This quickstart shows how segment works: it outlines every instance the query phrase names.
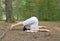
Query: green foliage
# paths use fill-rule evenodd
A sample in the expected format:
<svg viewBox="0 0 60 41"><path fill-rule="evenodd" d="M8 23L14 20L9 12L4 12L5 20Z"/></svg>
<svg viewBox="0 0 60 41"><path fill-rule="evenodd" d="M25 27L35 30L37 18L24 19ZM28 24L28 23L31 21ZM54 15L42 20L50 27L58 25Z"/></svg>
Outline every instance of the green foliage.
<svg viewBox="0 0 60 41"><path fill-rule="evenodd" d="M39 20L48 21L60 21L59 17L60 18L59 10L58 6L59 8L58 0L13 0L12 7L13 5L13 13L16 20L24 20L32 16L34 16L38 17ZM2 8L2 12L6 12L3 10L5 9L4 6L5 8L4 4L1 4ZM4 0L1 2L3 3ZM2 14L1 13L1 15L2 15Z"/></svg>

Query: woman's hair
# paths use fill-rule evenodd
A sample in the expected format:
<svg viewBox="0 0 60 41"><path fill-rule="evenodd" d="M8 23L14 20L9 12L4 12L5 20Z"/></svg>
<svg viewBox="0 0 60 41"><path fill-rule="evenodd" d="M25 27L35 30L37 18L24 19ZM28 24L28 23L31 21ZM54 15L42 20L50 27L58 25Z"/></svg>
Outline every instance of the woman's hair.
<svg viewBox="0 0 60 41"><path fill-rule="evenodd" d="M23 29L23 31L27 30L31 30L30 29L26 29L26 26L24 26Z"/></svg>

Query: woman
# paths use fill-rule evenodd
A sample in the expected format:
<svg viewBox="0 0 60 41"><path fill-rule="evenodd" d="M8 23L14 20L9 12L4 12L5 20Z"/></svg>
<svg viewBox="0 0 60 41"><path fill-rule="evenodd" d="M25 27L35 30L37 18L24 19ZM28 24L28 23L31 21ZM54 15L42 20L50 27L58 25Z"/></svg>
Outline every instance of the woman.
<svg viewBox="0 0 60 41"><path fill-rule="evenodd" d="M45 28L45 26L38 26L38 21L37 17L34 16L22 22L20 22L16 24L12 25L10 29L11 29L16 26L19 25L23 25L23 30L27 32L36 32L41 29L38 28L43 28L41 27Z"/></svg>

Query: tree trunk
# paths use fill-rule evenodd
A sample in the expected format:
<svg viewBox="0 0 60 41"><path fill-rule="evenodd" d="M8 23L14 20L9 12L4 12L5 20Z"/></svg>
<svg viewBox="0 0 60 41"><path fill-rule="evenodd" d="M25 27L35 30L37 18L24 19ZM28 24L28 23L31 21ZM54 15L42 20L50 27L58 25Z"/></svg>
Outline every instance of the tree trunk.
<svg viewBox="0 0 60 41"><path fill-rule="evenodd" d="M1 0L0 1L0 21L1 19L1 8L2 10L1 5Z"/></svg>
<svg viewBox="0 0 60 41"><path fill-rule="evenodd" d="M6 16L6 22L15 22L14 19L14 17L12 11L12 0L5 0L5 4Z"/></svg>

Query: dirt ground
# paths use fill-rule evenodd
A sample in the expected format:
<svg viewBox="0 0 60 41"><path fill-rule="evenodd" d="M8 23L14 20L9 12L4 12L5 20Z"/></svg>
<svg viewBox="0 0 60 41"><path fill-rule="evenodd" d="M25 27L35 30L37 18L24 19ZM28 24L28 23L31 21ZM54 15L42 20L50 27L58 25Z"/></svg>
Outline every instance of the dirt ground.
<svg viewBox="0 0 60 41"><path fill-rule="evenodd" d="M40 32L30 33L32 32L29 33L22 31L22 26L20 26L13 28L14 29L6 33L4 37L1 39L0 40L1 41L60 41L60 22L47 22L41 21L40 20L39 25L42 25L47 26L47 30L48 29L52 32ZM9 29L10 28L10 24L0 23L0 37L4 31L5 32L8 28Z"/></svg>

